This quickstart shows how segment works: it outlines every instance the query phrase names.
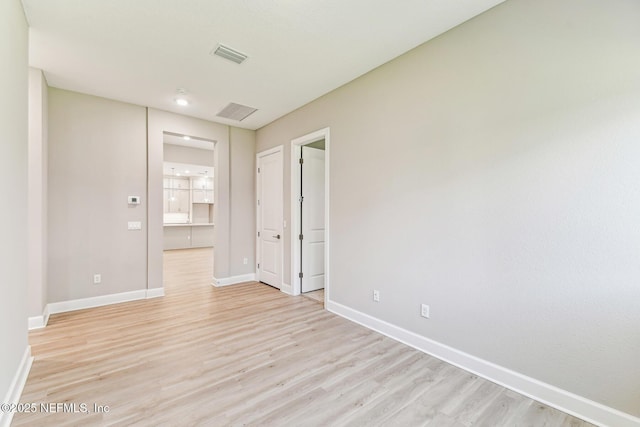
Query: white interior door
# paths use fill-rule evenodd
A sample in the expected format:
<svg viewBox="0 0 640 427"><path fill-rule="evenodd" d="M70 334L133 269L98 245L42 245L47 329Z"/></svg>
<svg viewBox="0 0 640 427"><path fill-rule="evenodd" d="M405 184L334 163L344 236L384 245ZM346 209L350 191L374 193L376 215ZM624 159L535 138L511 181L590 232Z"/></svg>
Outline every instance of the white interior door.
<svg viewBox="0 0 640 427"><path fill-rule="evenodd" d="M260 281L280 289L282 282L282 249L283 241L282 237L283 213L283 167L282 150L258 154L258 173L257 177L258 197L258 270L258 277Z"/></svg>
<svg viewBox="0 0 640 427"><path fill-rule="evenodd" d="M325 151L320 149L302 146L302 179L301 190L302 194L301 203L302 207L301 224L302 235L301 256L302 264L301 291L306 292L323 289L325 277L324 271L325 219L325 176Z"/></svg>

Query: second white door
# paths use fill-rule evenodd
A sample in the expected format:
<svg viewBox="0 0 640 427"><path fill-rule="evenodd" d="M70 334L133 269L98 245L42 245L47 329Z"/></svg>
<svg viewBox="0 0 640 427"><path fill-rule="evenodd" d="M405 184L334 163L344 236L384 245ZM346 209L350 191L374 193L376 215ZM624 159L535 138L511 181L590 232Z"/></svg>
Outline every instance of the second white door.
<svg viewBox="0 0 640 427"><path fill-rule="evenodd" d="M302 263L301 292L308 292L324 288L325 274L324 276L325 214L325 151L320 149L302 146L302 157L303 161L301 165L302 171L301 196L301 228L302 232L301 257Z"/></svg>

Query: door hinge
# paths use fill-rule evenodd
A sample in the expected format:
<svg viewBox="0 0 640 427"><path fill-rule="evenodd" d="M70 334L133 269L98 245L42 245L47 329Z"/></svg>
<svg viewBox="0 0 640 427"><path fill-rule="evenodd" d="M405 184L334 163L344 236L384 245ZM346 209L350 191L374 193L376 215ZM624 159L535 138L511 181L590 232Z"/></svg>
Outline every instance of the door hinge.
<svg viewBox="0 0 640 427"><path fill-rule="evenodd" d="M303 278L303 274L301 271L299 274L299 278Z"/></svg>
<svg viewBox="0 0 640 427"><path fill-rule="evenodd" d="M258 270L260 268L260 264L258 262L257 266Z"/></svg>
<svg viewBox="0 0 640 427"><path fill-rule="evenodd" d="M299 236L299 240L303 240L303 234L300 234Z"/></svg>
<svg viewBox="0 0 640 427"><path fill-rule="evenodd" d="M299 160L299 164L303 164L304 162L303 158L300 158Z"/></svg>
<svg viewBox="0 0 640 427"><path fill-rule="evenodd" d="M260 232L257 233L258 237L260 237Z"/></svg>
<svg viewBox="0 0 640 427"><path fill-rule="evenodd" d="M304 198L305 197L301 196L299 198L299 202L302 203Z"/></svg>
<svg viewBox="0 0 640 427"><path fill-rule="evenodd" d="M260 206L260 201L258 198L257 203L257 205Z"/></svg>
<svg viewBox="0 0 640 427"><path fill-rule="evenodd" d="M258 166L257 171L259 173L260 173L260 169Z"/></svg>

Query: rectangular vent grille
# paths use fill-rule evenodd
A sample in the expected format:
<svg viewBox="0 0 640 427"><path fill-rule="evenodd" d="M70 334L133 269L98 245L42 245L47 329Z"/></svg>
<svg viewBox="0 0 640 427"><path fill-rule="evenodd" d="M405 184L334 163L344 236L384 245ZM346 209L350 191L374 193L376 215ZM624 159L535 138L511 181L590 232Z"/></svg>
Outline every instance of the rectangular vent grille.
<svg viewBox="0 0 640 427"><path fill-rule="evenodd" d="M230 103L222 110L216 116L220 117L238 121L241 121L256 111L258 109L247 106L234 103Z"/></svg>
<svg viewBox="0 0 640 427"><path fill-rule="evenodd" d="M247 59L247 55L237 51L225 45L219 44L216 48L212 53L213 54L229 60L238 64L240 64Z"/></svg>

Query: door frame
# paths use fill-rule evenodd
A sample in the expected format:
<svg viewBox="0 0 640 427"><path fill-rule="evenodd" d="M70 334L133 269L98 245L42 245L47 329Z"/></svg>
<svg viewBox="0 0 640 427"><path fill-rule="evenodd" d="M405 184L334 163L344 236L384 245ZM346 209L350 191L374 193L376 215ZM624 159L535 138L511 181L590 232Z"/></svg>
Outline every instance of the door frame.
<svg viewBox="0 0 640 427"><path fill-rule="evenodd" d="M282 204L282 217L281 227L283 227L283 236L284 234L284 173L284 151L283 144L270 149L259 152L256 155L255 173L256 179L256 193L255 197L256 217L256 228L255 232L256 242L256 281L260 281L260 269L258 265L261 261L260 238L262 238L257 236L261 228L261 211L259 207L258 202L260 196L261 188L260 174L258 172L259 162L260 158L269 155L274 154L279 152L281 156L283 168L283 187L281 204ZM284 276L284 238L281 239L280 252L280 278L279 289L283 290Z"/></svg>
<svg viewBox="0 0 640 427"><path fill-rule="evenodd" d="M324 139L325 141L325 175L324 179L325 193L325 239L324 256L325 264L324 268L325 280L325 308L330 298L330 261L329 257L330 251L330 167L330 128L327 127L297 138L291 140L291 168L290 181L291 187L290 191L291 225L290 239L291 255L291 288L293 296L301 294L301 282L298 276L298 267L300 264L300 255L301 243L298 237L301 232L301 222L298 195L299 185L301 177L299 159L301 155L302 146Z"/></svg>

